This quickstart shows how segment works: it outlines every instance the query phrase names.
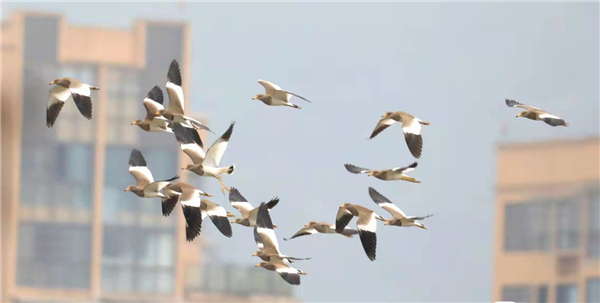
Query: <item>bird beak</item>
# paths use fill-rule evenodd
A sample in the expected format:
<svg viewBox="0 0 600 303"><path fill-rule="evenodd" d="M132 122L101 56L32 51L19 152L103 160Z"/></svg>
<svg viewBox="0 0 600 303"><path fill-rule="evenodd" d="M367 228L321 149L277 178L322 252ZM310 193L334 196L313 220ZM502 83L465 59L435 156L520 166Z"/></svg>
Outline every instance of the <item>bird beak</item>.
<svg viewBox="0 0 600 303"><path fill-rule="evenodd" d="M55 81L54 80L50 82L49 85L55 84Z"/></svg>
<svg viewBox="0 0 600 303"><path fill-rule="evenodd" d="M181 169L184 170L188 168L188 166L186 166Z"/></svg>
<svg viewBox="0 0 600 303"><path fill-rule="evenodd" d="M260 267L260 264L256 264L258 265L255 265L255 267Z"/></svg>
<svg viewBox="0 0 600 303"><path fill-rule="evenodd" d="M345 208L345 205L343 204L339 207L341 208Z"/></svg>
<svg viewBox="0 0 600 303"><path fill-rule="evenodd" d="M137 121L135 121L130 124L132 125L137 125Z"/></svg>
<svg viewBox="0 0 600 303"><path fill-rule="evenodd" d="M155 114L155 116L160 116L160 111L157 111Z"/></svg>
<svg viewBox="0 0 600 303"><path fill-rule="evenodd" d="M127 187L125 190L126 193L126 191L130 191L129 187L128 189Z"/></svg>
<svg viewBox="0 0 600 303"><path fill-rule="evenodd" d="M235 217L235 215L231 213L228 212L227 215L227 217Z"/></svg>
<svg viewBox="0 0 600 303"><path fill-rule="evenodd" d="M304 227L308 227L309 225L310 224L305 224Z"/></svg>
<svg viewBox="0 0 600 303"><path fill-rule="evenodd" d="M257 255L256 251L252 256L257 256Z"/></svg>
<svg viewBox="0 0 600 303"><path fill-rule="evenodd" d="M373 176L373 172L371 172L367 175L369 176Z"/></svg>
<svg viewBox="0 0 600 303"><path fill-rule="evenodd" d="M385 225L390 225L390 223L391 222L387 221L386 220Z"/></svg>

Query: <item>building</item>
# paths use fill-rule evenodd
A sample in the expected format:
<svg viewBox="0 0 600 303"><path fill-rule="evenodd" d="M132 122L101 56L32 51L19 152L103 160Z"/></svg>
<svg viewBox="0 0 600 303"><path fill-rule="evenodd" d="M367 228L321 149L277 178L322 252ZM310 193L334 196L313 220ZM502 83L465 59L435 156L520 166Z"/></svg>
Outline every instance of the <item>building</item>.
<svg viewBox="0 0 600 303"><path fill-rule="evenodd" d="M600 138L591 138L579 140L563 140L499 145L496 192L493 291L492 301L539 302L600 302L600 198L599 194L600 174Z"/></svg>
<svg viewBox="0 0 600 303"><path fill-rule="evenodd" d="M130 123L145 116L142 98L156 84L164 88L168 67L172 59L177 59L181 65L184 93L189 95L191 51L191 33L188 24L138 20L130 30L73 26L68 24L63 16L45 13L13 12L2 25L2 100L1 107L2 169L2 302L65 301L172 301L185 302L207 297L206 276L201 264L203 250L201 237L190 243L185 241L184 218L178 210L169 217L162 217L159 203L151 203L123 190L135 181L127 171L129 154L134 147L142 150L155 179L166 179L181 173L180 168L186 160L174 140L166 143L156 139L169 134L146 133ZM51 79L70 76L101 89L92 93L93 119L88 121L79 114L74 104L66 103L53 129L45 126L45 107ZM252 296L267 295L276 291L286 300L293 300L289 286L275 283L275 288L253 287L242 293L225 289L217 295L228 300L250 300ZM257 271L257 280L279 278L271 273ZM199 178L188 182L198 186ZM184 181L187 174L180 174Z"/></svg>

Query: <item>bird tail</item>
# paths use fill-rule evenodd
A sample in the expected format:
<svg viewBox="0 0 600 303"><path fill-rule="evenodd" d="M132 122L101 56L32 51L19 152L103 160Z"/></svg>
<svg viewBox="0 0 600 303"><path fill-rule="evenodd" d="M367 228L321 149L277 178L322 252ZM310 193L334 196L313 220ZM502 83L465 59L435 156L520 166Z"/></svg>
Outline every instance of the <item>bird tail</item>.
<svg viewBox="0 0 600 303"><path fill-rule="evenodd" d="M90 85L90 90L99 90L99 87L91 86Z"/></svg>
<svg viewBox="0 0 600 303"><path fill-rule="evenodd" d="M230 165L232 166L228 167L227 171L227 175L228 174L230 175L234 173L235 169L235 165Z"/></svg>
<svg viewBox="0 0 600 303"><path fill-rule="evenodd" d="M414 178L406 176L404 176L403 175L402 180L408 181L414 183L420 183L422 182Z"/></svg>
<svg viewBox="0 0 600 303"><path fill-rule="evenodd" d="M301 109L301 106L287 102L289 103L285 104L286 106L298 109Z"/></svg>

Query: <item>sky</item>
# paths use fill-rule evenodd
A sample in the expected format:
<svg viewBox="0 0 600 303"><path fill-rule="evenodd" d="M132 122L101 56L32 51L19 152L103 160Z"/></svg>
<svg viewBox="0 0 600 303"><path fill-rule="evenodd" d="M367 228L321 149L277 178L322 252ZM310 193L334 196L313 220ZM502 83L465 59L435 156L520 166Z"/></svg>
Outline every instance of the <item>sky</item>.
<svg viewBox="0 0 600 303"><path fill-rule="evenodd" d="M584 138L599 135L599 3L191 3L185 3L183 10L175 3L5 3L1 4L3 20L14 9L52 11L66 14L68 24L130 28L134 18L187 21L193 28L191 99L193 111L206 114L216 135L209 135L209 143L224 131L232 120L237 123L221 165L236 164L235 174L223 177L226 185L236 187L255 206L277 195L282 200L271 212L283 254L313 259L294 264L307 273L295 293L304 301L490 302L491 297L493 220L496 144L506 142ZM357 236L353 239L332 235L318 235L283 241L309 221L334 221L338 206L346 202L367 206L385 217L390 216L367 196L370 185L411 215L435 214L424 222L429 230L378 225L377 261L368 261ZM423 127L424 151L412 176L423 182L419 184L400 181L388 182L346 172L344 162L375 169L410 165L415 160L409 153L399 125L394 125L373 139L365 141L384 112L402 110L432 124ZM215 259L252 266L259 262L250 256L256 249L251 229L235 225L233 239L224 238L211 226L202 230ZM314 101L310 104L295 98L291 99L303 109L269 107L251 98L264 90L257 80L262 78ZM551 127L543 123L515 117L519 110L505 106L505 97L539 107L565 119L570 127ZM237 213L219 192L218 182L208 180L203 189L216 195L214 201Z"/></svg>

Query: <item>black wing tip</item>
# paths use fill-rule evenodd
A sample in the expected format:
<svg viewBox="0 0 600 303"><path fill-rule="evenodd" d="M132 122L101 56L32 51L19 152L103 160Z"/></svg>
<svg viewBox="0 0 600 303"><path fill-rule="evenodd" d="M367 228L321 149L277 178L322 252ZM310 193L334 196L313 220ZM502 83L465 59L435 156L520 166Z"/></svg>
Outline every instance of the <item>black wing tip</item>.
<svg viewBox="0 0 600 303"><path fill-rule="evenodd" d="M360 231L359 232L359 236L365 252L368 257L371 261L375 261L376 257L376 250L377 238L376 233L368 231L362 230Z"/></svg>
<svg viewBox="0 0 600 303"><path fill-rule="evenodd" d="M280 199L277 197L272 198L268 203L267 201L267 205L268 209L272 209L274 207L279 203Z"/></svg>
<svg viewBox="0 0 600 303"><path fill-rule="evenodd" d="M283 272L285 273L280 273L280 276L288 283L292 285L300 285L300 276L299 274L291 273L287 273Z"/></svg>
<svg viewBox="0 0 600 303"><path fill-rule="evenodd" d="M554 127L559 126L568 126L568 123L567 123L562 119L546 118L545 117L543 121L547 124Z"/></svg>
<svg viewBox="0 0 600 303"><path fill-rule="evenodd" d="M184 216L187 224L186 229L186 240L189 242L193 241L200 233L201 231L202 219L201 212L199 207L187 206L182 205L183 209Z"/></svg>
<svg viewBox="0 0 600 303"><path fill-rule="evenodd" d="M179 197L178 196L174 196L166 199L162 201L162 212L163 216L168 217L172 212L172 211L176 205L177 202Z"/></svg>
<svg viewBox="0 0 600 303"><path fill-rule="evenodd" d="M136 148L133 148L129 159L129 166L140 166L147 167L147 163L140 150Z"/></svg>
<svg viewBox="0 0 600 303"><path fill-rule="evenodd" d="M232 229L230 221L226 217L216 216L212 216L211 219L214 224L221 233L225 236L229 238L233 237L232 236Z"/></svg>
<svg viewBox="0 0 600 303"><path fill-rule="evenodd" d="M178 61L175 59L173 59L170 65L167 76L168 81L175 84L175 85L182 86L182 82L180 69Z"/></svg>
<svg viewBox="0 0 600 303"><path fill-rule="evenodd" d="M81 95L81 94L72 93L73 98L76 105L81 114L87 119L92 119L92 112L93 108L92 101L90 96Z"/></svg>
<svg viewBox="0 0 600 303"><path fill-rule="evenodd" d="M169 182L177 179L181 176L177 175L169 179L163 180L163 182Z"/></svg>
<svg viewBox="0 0 600 303"><path fill-rule="evenodd" d="M416 168L418 166L418 162L416 161L409 166L407 167L412 168Z"/></svg>
<svg viewBox="0 0 600 303"><path fill-rule="evenodd" d="M262 202L259 207L259 208L256 221L257 222L257 226L261 228L273 229L273 226L271 218L269 213L267 204L264 202Z"/></svg>
<svg viewBox="0 0 600 303"><path fill-rule="evenodd" d="M47 127L52 127L54 124L58 116L64 105L64 102L56 102L58 103L54 103L48 108L47 109Z"/></svg>
<svg viewBox="0 0 600 303"><path fill-rule="evenodd" d="M150 99L158 103L163 104L164 98L162 90L159 86L156 85L147 93L146 98Z"/></svg>
<svg viewBox="0 0 600 303"><path fill-rule="evenodd" d="M236 122L232 122L227 130L221 137L224 141L229 141L230 137L231 137L232 133L235 123Z"/></svg>
<svg viewBox="0 0 600 303"><path fill-rule="evenodd" d="M202 148L204 147L203 143L198 132L195 128L185 128L184 126L184 132L185 132L190 136L192 140Z"/></svg>
<svg viewBox="0 0 600 303"><path fill-rule="evenodd" d="M177 141L181 143L182 144L191 144L195 143L197 144L196 140L199 140L199 136L196 130L194 129L181 126L179 123L174 123L173 127L173 131L175 135ZM194 131L198 137L197 139L192 135L191 131Z"/></svg>

